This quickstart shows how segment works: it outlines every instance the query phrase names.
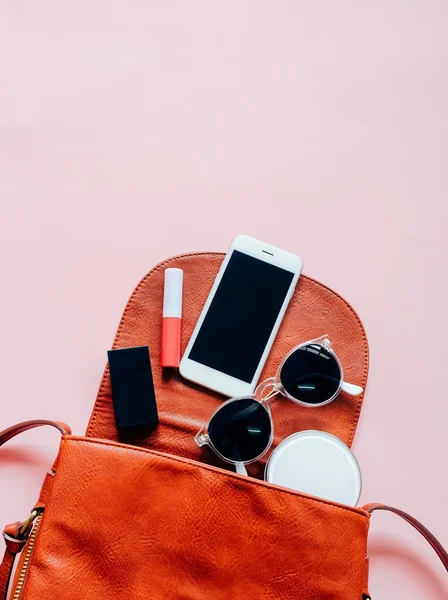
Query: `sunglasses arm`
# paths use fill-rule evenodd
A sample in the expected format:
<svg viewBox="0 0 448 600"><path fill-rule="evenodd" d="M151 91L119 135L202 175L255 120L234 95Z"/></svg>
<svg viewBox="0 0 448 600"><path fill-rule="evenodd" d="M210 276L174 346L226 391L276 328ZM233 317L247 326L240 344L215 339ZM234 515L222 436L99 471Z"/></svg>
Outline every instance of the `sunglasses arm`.
<svg viewBox="0 0 448 600"><path fill-rule="evenodd" d="M235 463L236 472L241 475L246 476L248 476L248 474L244 464L242 463Z"/></svg>
<svg viewBox="0 0 448 600"><path fill-rule="evenodd" d="M364 391L362 387L352 384L348 383L344 381L341 386L341 390L352 396L359 396Z"/></svg>

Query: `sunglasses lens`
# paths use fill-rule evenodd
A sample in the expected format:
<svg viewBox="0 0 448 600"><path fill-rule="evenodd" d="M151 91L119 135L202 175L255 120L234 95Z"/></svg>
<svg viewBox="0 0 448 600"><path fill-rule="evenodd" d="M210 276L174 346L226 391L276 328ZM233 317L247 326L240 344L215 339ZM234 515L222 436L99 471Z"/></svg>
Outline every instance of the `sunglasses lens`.
<svg viewBox="0 0 448 600"><path fill-rule="evenodd" d="M299 401L312 405L324 403L334 396L338 390L341 380L341 374L339 366L334 356L323 346L319 344L308 344L298 349L287 358L281 370L280 379L283 386L289 395Z"/></svg>
<svg viewBox="0 0 448 600"><path fill-rule="evenodd" d="M260 456L269 447L272 430L271 418L267 410L259 401L249 397L235 400L226 404L213 416L208 427L208 435L211 442L218 452L228 460L235 462L245 462L253 460Z"/></svg>

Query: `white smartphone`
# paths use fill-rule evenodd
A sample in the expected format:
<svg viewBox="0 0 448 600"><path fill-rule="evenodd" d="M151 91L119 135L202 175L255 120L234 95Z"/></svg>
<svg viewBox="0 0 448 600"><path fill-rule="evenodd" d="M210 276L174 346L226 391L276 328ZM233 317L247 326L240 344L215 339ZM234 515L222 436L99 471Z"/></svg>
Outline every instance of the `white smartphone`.
<svg viewBox="0 0 448 600"><path fill-rule="evenodd" d="M180 364L180 374L187 379L228 396L242 396L251 394L254 390L302 270L302 261L298 256L244 235L239 235L233 241L216 277Z"/></svg>

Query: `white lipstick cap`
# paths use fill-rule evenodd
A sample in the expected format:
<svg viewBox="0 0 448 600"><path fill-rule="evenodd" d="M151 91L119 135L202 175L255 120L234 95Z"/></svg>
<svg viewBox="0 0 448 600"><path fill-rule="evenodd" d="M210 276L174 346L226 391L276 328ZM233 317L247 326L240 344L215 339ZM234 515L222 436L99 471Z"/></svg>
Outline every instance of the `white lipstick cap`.
<svg viewBox="0 0 448 600"><path fill-rule="evenodd" d="M183 270L176 268L169 268L165 270L164 286L163 317L180 318L182 317L182 306L183 284Z"/></svg>

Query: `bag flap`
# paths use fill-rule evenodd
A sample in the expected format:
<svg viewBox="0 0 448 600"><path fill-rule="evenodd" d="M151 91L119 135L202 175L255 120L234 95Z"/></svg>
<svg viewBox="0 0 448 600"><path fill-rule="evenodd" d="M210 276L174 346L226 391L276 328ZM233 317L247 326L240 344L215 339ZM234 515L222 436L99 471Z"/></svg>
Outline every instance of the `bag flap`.
<svg viewBox="0 0 448 600"><path fill-rule="evenodd" d="M167 370L163 373L160 364L162 305L165 267L176 267L184 270L184 290L182 336L182 351L186 345L224 257L222 253L202 253L177 256L159 264L143 278L134 291L126 307L118 328L113 347L118 348L145 345L149 346L160 421L159 425L151 434L146 430L139 435L134 430L130 439L118 435L115 425L108 366L105 370L87 431L87 436L128 442L145 447L223 466L207 449L199 449L194 442L193 436L206 423L224 397L181 379L178 373ZM362 323L353 308L342 298L327 287L302 274L260 379L273 376L280 362L290 349L301 342L328 334L343 366L346 380L365 387L368 373L368 342ZM327 431L351 446L362 405L363 395L353 398L342 392L334 402L319 408L301 407L281 397L275 398L271 404L275 432L274 447L287 436L300 430L311 429ZM264 468L265 459L248 468L252 475L261 476Z"/></svg>

